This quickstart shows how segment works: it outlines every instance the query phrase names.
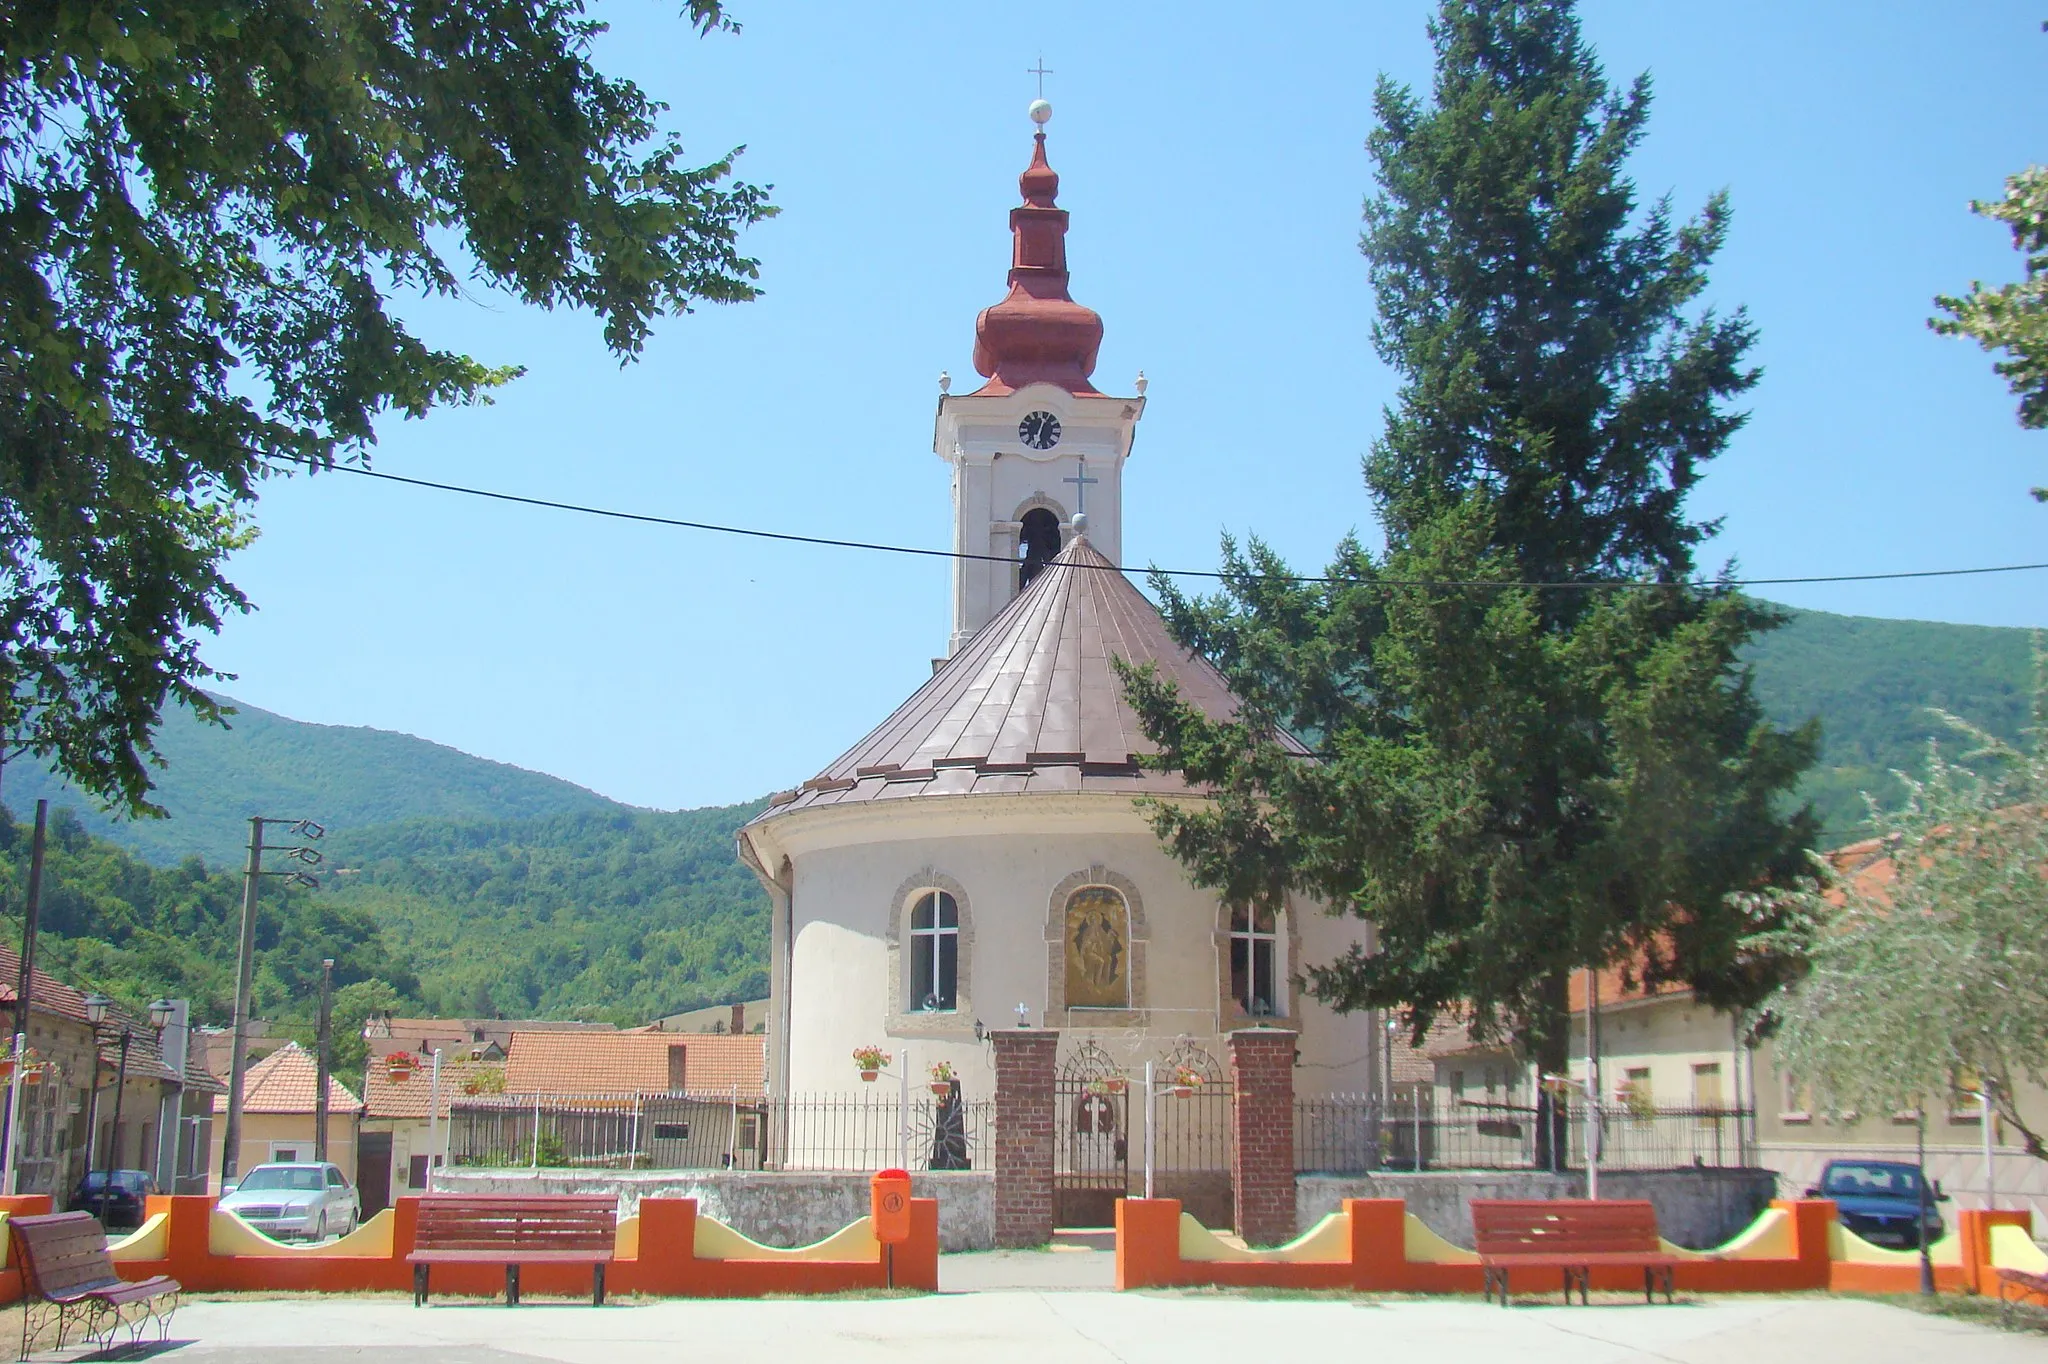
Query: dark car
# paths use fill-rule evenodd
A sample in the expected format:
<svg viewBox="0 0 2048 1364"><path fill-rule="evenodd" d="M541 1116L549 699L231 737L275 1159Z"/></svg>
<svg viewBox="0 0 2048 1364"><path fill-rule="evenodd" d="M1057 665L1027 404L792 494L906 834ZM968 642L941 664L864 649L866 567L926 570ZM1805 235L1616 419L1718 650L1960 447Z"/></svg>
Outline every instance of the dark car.
<svg viewBox="0 0 2048 1364"><path fill-rule="evenodd" d="M71 1209L91 1212L108 1228L133 1228L139 1226L144 1218L147 1196L156 1190L148 1172L137 1170L102 1170L88 1173L73 1190L70 1201Z"/></svg>
<svg viewBox="0 0 2048 1364"><path fill-rule="evenodd" d="M1948 1201L1937 1182L1930 1182L1923 1193L1924 1170L1915 1165L1885 1161L1837 1159L1826 1164L1818 1184L1806 1190L1808 1196L1829 1198L1836 1203L1841 1224L1867 1242L1892 1248L1917 1249L1921 1244L1922 1223L1929 1243L1942 1237L1945 1224L1933 1204Z"/></svg>

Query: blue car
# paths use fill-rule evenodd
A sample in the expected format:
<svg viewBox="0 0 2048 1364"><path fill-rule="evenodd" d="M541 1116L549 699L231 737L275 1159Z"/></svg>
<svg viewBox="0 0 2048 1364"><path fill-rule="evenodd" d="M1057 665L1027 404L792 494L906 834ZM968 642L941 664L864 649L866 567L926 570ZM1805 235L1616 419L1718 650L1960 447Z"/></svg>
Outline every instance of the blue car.
<svg viewBox="0 0 2048 1364"><path fill-rule="evenodd" d="M1892 1248L1918 1249L1923 1228L1930 1243L1942 1237L1945 1224L1933 1204L1949 1200L1936 1181L1930 1181L1923 1197L1924 1170L1912 1164L1871 1160L1837 1159L1826 1164L1818 1184L1806 1190L1807 1196L1827 1198L1836 1202L1840 1223L1865 1241Z"/></svg>

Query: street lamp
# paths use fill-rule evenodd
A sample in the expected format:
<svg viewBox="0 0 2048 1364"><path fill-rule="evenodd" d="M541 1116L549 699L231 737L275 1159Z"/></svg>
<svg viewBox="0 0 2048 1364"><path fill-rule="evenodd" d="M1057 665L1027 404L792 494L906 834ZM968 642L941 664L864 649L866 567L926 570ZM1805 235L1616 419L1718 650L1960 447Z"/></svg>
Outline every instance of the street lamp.
<svg viewBox="0 0 2048 1364"><path fill-rule="evenodd" d="M91 1186L95 1163L99 1060L99 1032L106 1021L113 1001L105 995L95 991L83 1001L87 1019L93 1029L93 1082L87 1122L87 1183ZM111 1166L118 1153L115 1148L120 1124L129 1050L133 1033L124 1017L120 1022L120 1043L113 1113L109 1136L108 1165ZM168 999L158 999L148 1007L151 1026L160 1032L176 1007ZM96 1190L98 1216L103 1220L111 1181L101 1181Z"/></svg>

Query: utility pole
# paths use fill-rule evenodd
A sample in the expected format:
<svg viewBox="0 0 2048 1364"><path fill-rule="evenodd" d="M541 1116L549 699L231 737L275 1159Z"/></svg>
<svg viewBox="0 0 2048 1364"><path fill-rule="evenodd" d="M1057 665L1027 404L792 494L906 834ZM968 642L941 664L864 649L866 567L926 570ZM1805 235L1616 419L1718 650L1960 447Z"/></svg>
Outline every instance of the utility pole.
<svg viewBox="0 0 2048 1364"><path fill-rule="evenodd" d="M0 1148L4 1148L4 1157L0 1157L0 1191L10 1196L17 1192L18 1115L20 1110L22 1082L26 1056L45 849L48 800L38 799L24 912L24 922L11 1054L13 1060L4 1119L4 1134L0 1134Z"/></svg>
<svg viewBox="0 0 2048 1364"><path fill-rule="evenodd" d="M237 963L229 1086L223 1131L222 1192L226 1192L237 1173L247 1061L249 1009L253 980L255 924L260 883L264 820L261 816L251 816Z"/></svg>
<svg viewBox="0 0 2048 1364"><path fill-rule="evenodd" d="M301 869L266 873L261 866L264 851L284 851L294 860L305 865L318 865L322 858L316 850L302 845L267 846L263 841L265 825L288 824L292 833L314 840L324 837L325 828L306 819L293 820L251 816L238 954L230 1075L224 1124L221 1178L223 1192L238 1173L254 963L256 915L262 875L281 875L298 884L316 888L319 883Z"/></svg>
<svg viewBox="0 0 2048 1364"><path fill-rule="evenodd" d="M314 1146L315 1161L325 1162L328 1158L329 1088L331 1065L331 990L334 961L330 958L322 960L316 1043L317 1050L315 1111L316 1127Z"/></svg>

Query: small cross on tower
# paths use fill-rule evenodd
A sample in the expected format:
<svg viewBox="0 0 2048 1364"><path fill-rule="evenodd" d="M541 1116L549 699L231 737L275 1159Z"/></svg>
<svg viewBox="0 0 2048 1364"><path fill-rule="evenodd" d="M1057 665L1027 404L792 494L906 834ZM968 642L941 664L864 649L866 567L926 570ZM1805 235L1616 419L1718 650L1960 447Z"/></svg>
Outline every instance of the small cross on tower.
<svg viewBox="0 0 2048 1364"><path fill-rule="evenodd" d="M1052 69L1044 68L1042 53L1035 67L1027 70L1027 74L1034 74L1037 79L1037 94L1040 99L1044 98L1044 77L1055 73Z"/></svg>
<svg viewBox="0 0 2048 1364"><path fill-rule="evenodd" d="M1085 514L1085 492L1086 486L1099 483L1099 479L1088 475L1085 456L1079 456L1078 461L1078 476L1063 478L1063 482L1077 485L1077 497L1076 510L1077 514Z"/></svg>

